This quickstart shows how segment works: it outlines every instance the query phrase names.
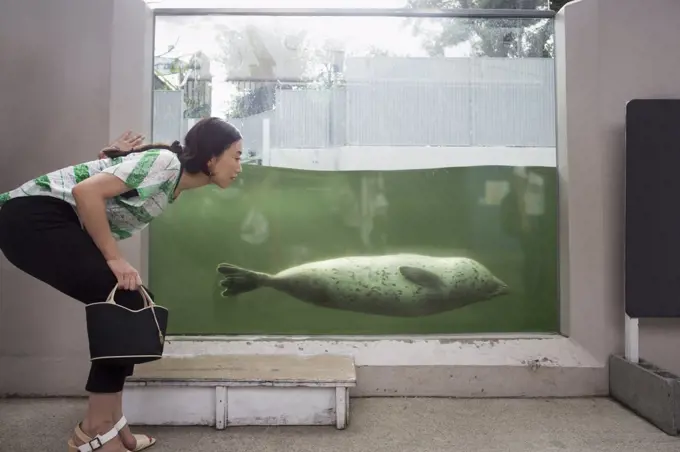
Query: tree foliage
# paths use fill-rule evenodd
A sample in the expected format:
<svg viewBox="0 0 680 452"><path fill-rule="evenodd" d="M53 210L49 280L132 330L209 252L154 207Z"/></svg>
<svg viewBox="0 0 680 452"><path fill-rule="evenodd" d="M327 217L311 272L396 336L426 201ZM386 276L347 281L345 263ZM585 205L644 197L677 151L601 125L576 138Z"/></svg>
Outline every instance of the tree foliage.
<svg viewBox="0 0 680 452"><path fill-rule="evenodd" d="M469 43L473 55L496 57L549 57L553 55L553 28L552 21L547 19L487 18L483 19L452 19L435 31L429 30L425 21L433 22L429 19L418 19L411 21L413 33L425 36L426 48L431 56L443 56L447 48L464 43ZM454 8L473 9L523 9L536 10L549 8L556 12L572 0L553 0L549 2L545 0L408 0L408 7L422 9L450 9Z"/></svg>

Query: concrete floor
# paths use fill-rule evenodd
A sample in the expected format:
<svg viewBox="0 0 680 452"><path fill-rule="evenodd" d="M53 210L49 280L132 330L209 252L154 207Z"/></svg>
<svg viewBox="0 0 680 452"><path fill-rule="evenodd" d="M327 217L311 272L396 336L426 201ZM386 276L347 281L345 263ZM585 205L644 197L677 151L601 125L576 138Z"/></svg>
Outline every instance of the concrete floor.
<svg viewBox="0 0 680 452"><path fill-rule="evenodd" d="M380 399L352 399L350 425L347 430L339 431L332 427L236 427L221 431L199 427L177 427L133 428L134 432L145 432L158 436L159 442L152 450L159 452L213 452L218 451L241 452L364 452L445 452L535 452L637 452L648 449L658 452L680 452L680 438L670 437L609 399L525 399L521 400L501 399L416 399L384 398ZM66 452L66 438L84 410L83 400L63 399L0 399L0 452L46 451Z"/></svg>

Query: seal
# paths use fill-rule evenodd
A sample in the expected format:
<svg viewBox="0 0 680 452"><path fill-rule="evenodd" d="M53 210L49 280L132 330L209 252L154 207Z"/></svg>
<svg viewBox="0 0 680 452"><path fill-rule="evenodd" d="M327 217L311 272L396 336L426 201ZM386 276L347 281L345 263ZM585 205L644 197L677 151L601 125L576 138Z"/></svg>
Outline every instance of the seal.
<svg viewBox="0 0 680 452"><path fill-rule="evenodd" d="M341 310L396 317L415 317L432 315L460 308L509 293L509 287L484 266L475 260L464 257L437 257L415 254L391 254L393 255L343 257L306 263L272 274L258 272L227 263L218 264L217 271L224 277L220 282L223 297L232 297L261 288L267 287L287 294L312 305Z"/></svg>

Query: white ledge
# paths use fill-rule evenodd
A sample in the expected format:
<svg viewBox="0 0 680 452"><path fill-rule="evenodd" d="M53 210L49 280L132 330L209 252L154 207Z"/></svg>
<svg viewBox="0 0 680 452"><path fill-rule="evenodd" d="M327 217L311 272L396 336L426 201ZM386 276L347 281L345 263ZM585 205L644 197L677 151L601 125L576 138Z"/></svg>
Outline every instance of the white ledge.
<svg viewBox="0 0 680 452"><path fill-rule="evenodd" d="M352 356L356 366L507 366L600 368L606 365L597 360L586 350L566 337L554 335L482 335L476 336L416 336L370 337L351 336L339 337L280 337L258 336L216 337L169 337L165 350L165 356L223 355L227 354L246 355L310 355L327 354Z"/></svg>

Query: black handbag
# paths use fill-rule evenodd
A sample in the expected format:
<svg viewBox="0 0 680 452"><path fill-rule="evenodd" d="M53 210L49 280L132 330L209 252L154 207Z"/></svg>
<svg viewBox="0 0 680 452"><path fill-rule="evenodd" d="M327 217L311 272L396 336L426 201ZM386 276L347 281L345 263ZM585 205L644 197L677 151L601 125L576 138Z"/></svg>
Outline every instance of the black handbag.
<svg viewBox="0 0 680 452"><path fill-rule="evenodd" d="M99 361L117 365L133 365L157 360L162 358L168 319L168 308L155 304L144 287L140 286L139 290L144 300L144 308L137 310L133 310L116 303L114 297L118 285L116 284L105 302L96 302L86 306L87 329L91 361Z"/></svg>

